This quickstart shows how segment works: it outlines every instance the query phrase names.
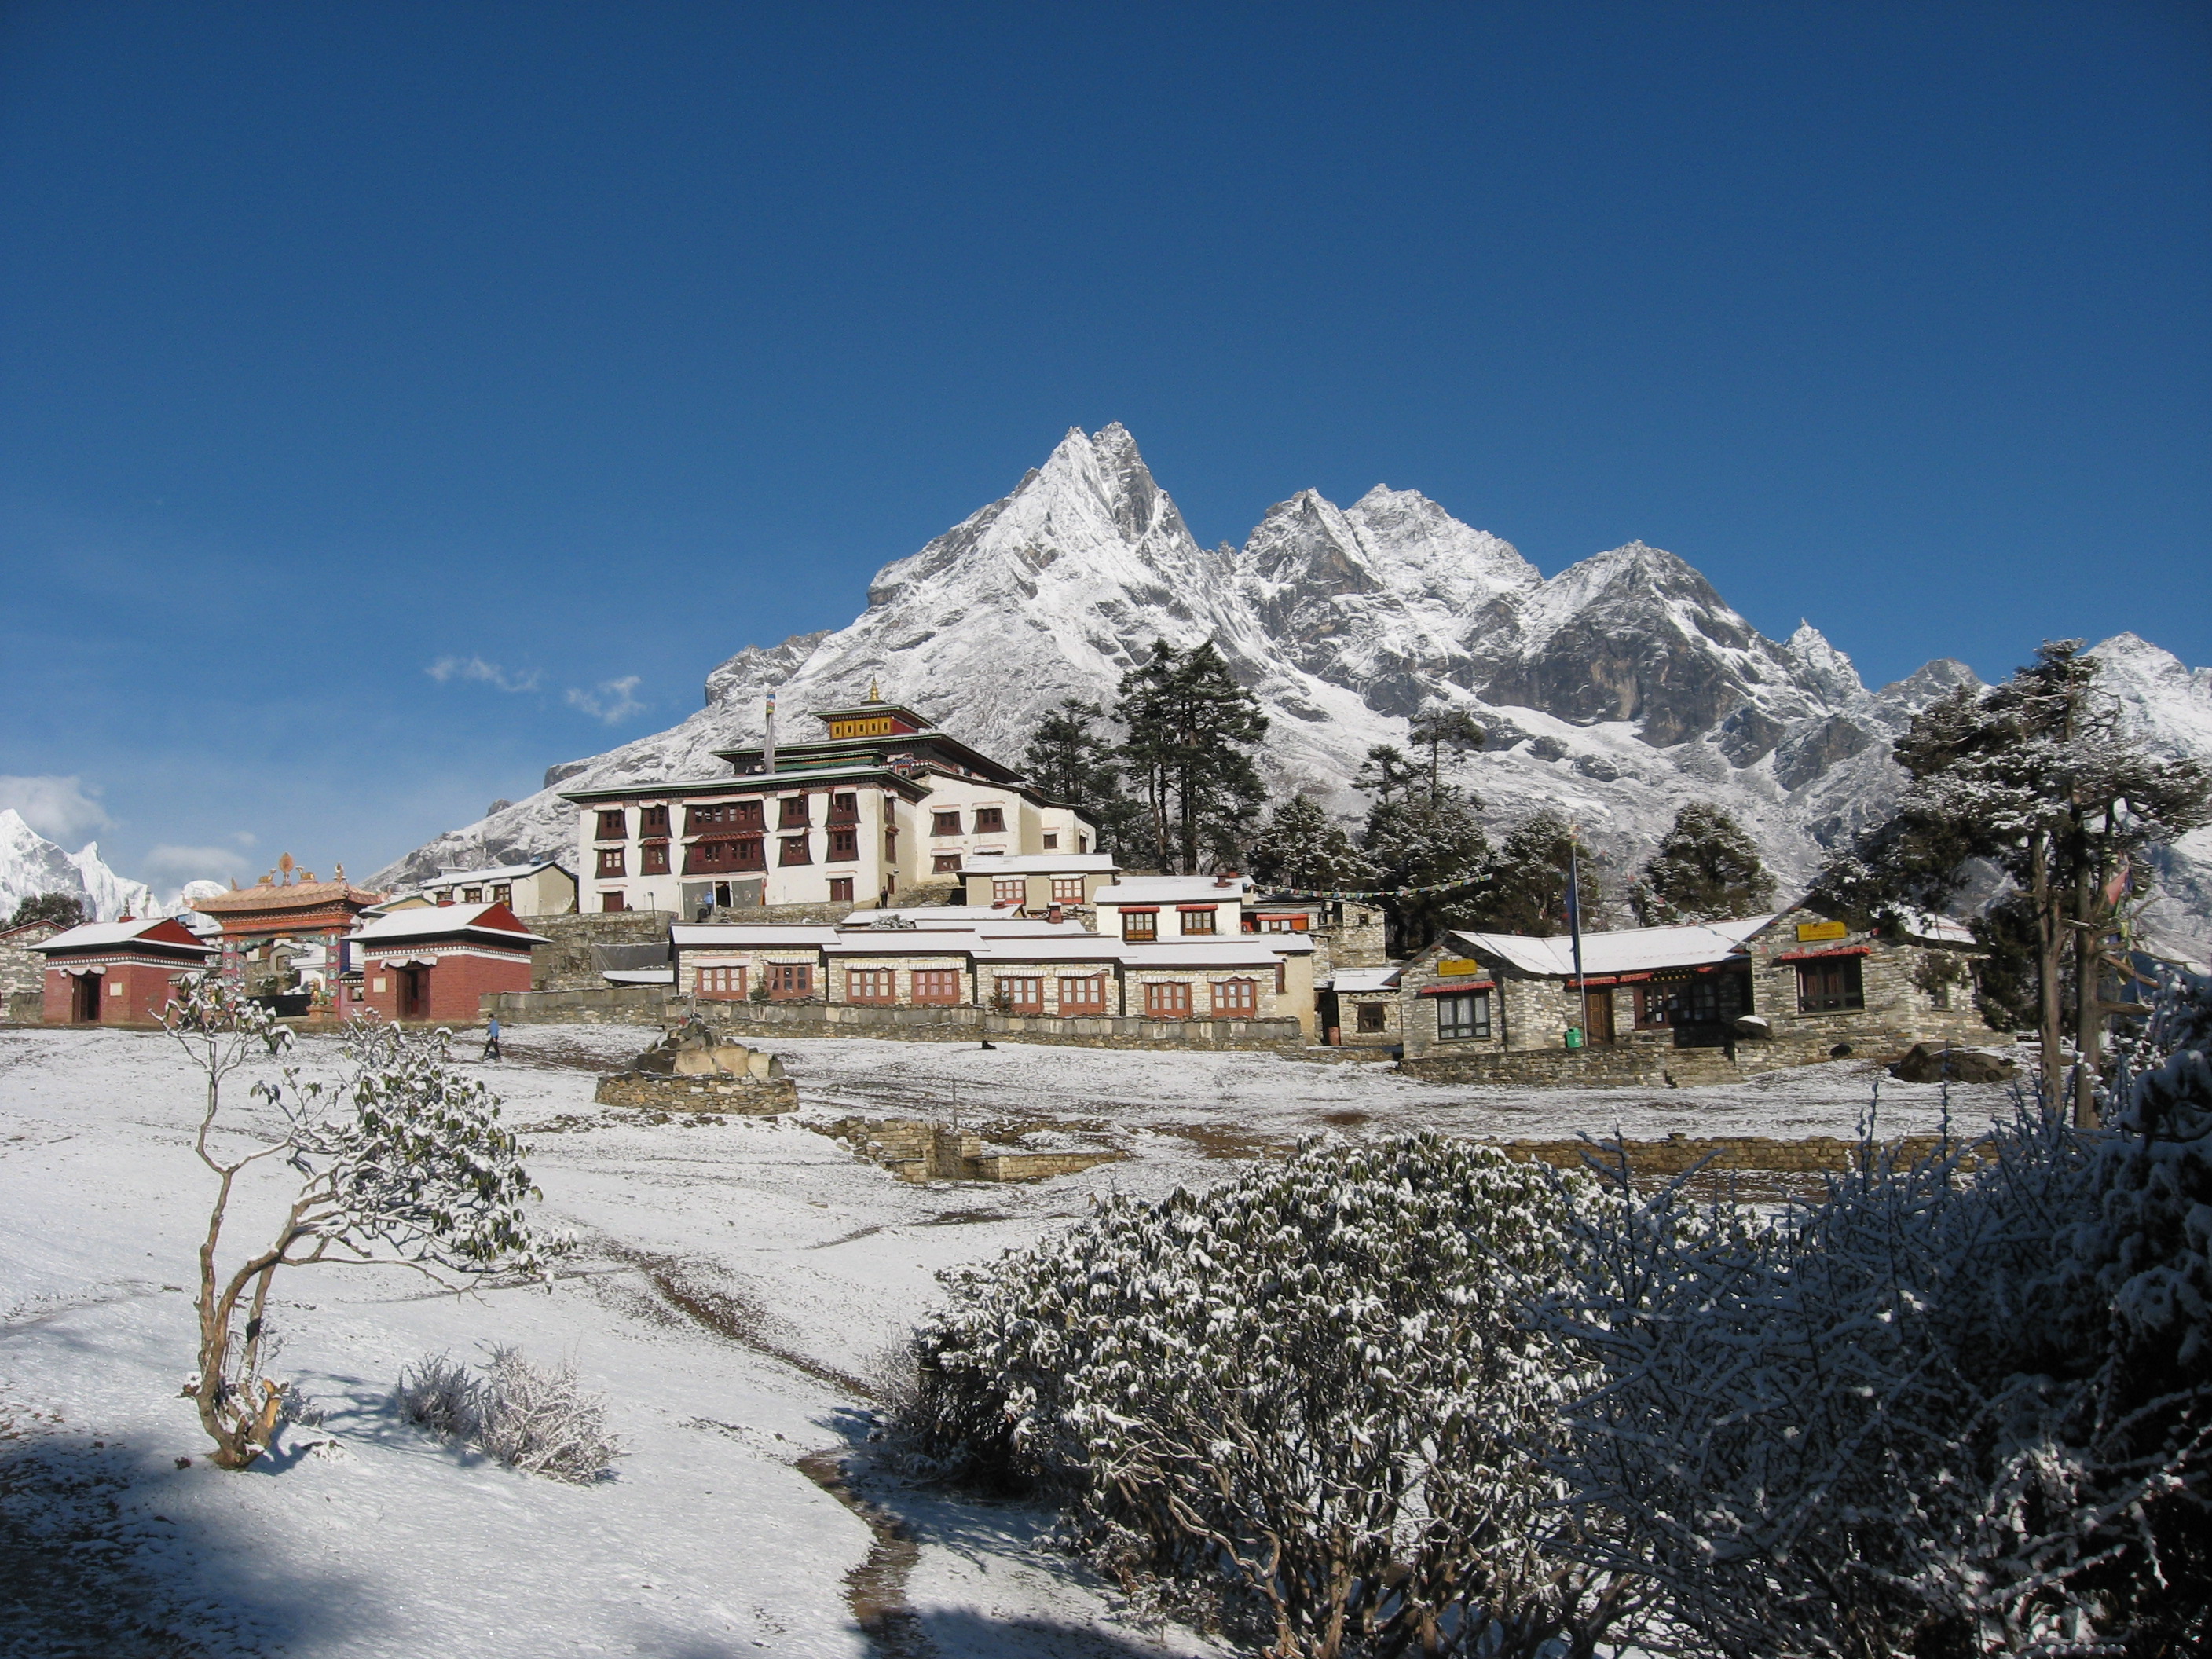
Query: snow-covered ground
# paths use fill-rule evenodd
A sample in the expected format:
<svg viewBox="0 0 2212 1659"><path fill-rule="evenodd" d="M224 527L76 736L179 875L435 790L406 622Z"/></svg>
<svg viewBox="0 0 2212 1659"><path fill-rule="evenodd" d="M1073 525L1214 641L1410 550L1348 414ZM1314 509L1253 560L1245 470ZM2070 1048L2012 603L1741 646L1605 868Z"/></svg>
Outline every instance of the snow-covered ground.
<svg viewBox="0 0 2212 1659"><path fill-rule="evenodd" d="M507 1061L489 1068L513 1121L529 1127L547 1221L580 1241L555 1286L450 1296L401 1271L319 1267L279 1282L282 1365L325 1404L323 1428L285 1430L278 1454L242 1474L214 1469L180 1382L195 1344L189 1290L211 1180L190 1153L196 1075L159 1034L0 1029L0 1650L10 1654L576 1655L1126 1655L1209 1651L1197 1638L1121 1620L1112 1597L1044 1542L1048 1515L907 1489L859 1458L854 1507L819 1483L831 1455L865 1445L877 1361L931 1302L940 1268L993 1255L1080 1214L1091 1196L1116 1188L1150 1195L1233 1175L1240 1160L1324 1128L1361 1136L1430 1125L1501 1139L1568 1133L1850 1133L1867 1105L1869 1076L1849 1061L1717 1089L1588 1092L1480 1091L1412 1085L1371 1064L1317 1065L1273 1057L830 1041L779 1043L812 1123L848 1115L953 1116L1031 1146L1113 1145L1129 1159L1035 1187L904 1186L795 1120L653 1122L591 1103L594 1071L635 1051L650 1034L630 1029L533 1027L509 1030ZM395 1420L386 1401L400 1369L429 1352L473 1358L498 1340L546 1362L566 1358L612 1400L628 1452L613 1480L584 1489L517 1474L434 1441ZM1883 1128L1932 1127L1941 1091L1883 1081ZM2005 1109L2001 1090L1954 1090L1954 1115L1966 1120ZM904 1540L869 1524L868 1508L897 1515Z"/></svg>

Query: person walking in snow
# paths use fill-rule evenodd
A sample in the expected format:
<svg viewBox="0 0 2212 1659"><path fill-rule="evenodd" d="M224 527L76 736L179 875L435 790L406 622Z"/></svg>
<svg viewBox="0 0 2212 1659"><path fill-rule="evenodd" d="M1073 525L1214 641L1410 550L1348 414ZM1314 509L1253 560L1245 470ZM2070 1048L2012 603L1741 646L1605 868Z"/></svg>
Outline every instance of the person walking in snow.
<svg viewBox="0 0 2212 1659"><path fill-rule="evenodd" d="M489 1022L487 1040L482 1058L486 1060L497 1060L501 1059L500 1026L495 1015Z"/></svg>

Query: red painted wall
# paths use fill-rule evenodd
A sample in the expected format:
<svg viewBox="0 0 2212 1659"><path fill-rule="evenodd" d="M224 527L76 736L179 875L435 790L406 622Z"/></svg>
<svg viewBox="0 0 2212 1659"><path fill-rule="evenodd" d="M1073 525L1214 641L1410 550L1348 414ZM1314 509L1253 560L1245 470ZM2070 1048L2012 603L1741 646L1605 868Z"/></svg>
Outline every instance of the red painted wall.
<svg viewBox="0 0 2212 1659"><path fill-rule="evenodd" d="M531 988L531 961L526 952L496 957L474 954L441 957L428 971L428 1022L451 1025L473 1024L480 1018L478 998L488 993L527 992ZM363 979L367 1006L385 1019L398 1021L401 980L398 971L386 965L388 958L368 953L363 963ZM402 958L425 954L419 946L392 952ZM376 988L380 979L384 990Z"/></svg>
<svg viewBox="0 0 2212 1659"><path fill-rule="evenodd" d="M191 969L175 962L106 963L99 1000L100 1024L149 1024L158 1023L166 1005L175 995L175 981ZM57 965L46 969L41 1018L47 1024L71 1024L74 978Z"/></svg>

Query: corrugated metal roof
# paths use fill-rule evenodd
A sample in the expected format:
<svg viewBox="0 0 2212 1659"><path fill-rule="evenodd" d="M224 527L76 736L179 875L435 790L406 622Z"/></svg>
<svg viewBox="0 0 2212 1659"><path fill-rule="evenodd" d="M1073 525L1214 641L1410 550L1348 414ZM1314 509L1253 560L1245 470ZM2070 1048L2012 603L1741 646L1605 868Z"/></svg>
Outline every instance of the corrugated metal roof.
<svg viewBox="0 0 2212 1659"><path fill-rule="evenodd" d="M1723 961L1741 952L1743 941L1774 920L1771 915L1717 922L1584 933L1582 938L1583 970L1588 975L1612 975L1667 968L1701 966ZM1501 958L1524 974L1568 978L1575 973L1571 939L1565 934L1545 938L1454 930L1447 937L1473 951Z"/></svg>
<svg viewBox="0 0 2212 1659"><path fill-rule="evenodd" d="M483 924L480 919L488 912L505 909L501 904L484 903L435 906L388 913L357 930L351 937L364 943L379 944L434 937L467 932L477 933L507 943L533 943L550 942L520 928Z"/></svg>

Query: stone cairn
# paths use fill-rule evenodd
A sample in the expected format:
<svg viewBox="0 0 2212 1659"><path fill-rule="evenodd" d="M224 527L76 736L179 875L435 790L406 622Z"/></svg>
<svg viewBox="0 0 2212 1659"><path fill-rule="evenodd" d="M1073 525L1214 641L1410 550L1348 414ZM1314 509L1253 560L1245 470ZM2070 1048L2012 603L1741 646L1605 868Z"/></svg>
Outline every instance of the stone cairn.
<svg viewBox="0 0 2212 1659"><path fill-rule="evenodd" d="M792 1111L798 1104L796 1087L776 1055L725 1039L702 1021L692 1018L669 1030L661 1039L635 1058L624 1070L601 1077L594 1097L600 1103L651 1110L763 1115Z"/></svg>

